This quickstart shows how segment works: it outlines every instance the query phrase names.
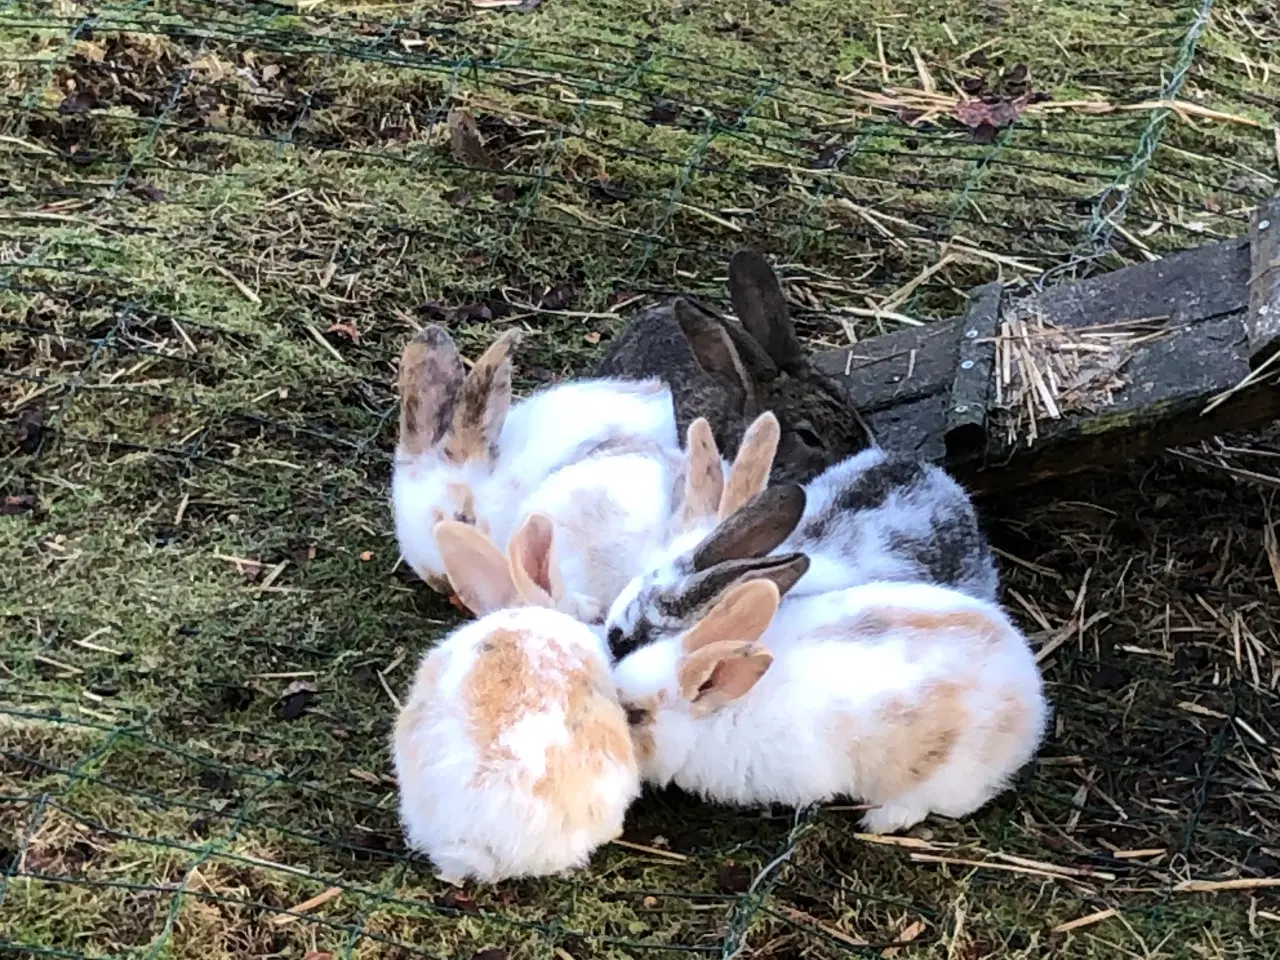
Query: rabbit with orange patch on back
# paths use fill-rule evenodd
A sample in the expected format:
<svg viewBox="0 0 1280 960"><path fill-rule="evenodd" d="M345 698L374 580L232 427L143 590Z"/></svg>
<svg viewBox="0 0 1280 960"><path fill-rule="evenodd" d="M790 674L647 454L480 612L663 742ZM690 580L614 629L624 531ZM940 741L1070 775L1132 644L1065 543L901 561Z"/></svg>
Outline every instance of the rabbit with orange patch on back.
<svg viewBox="0 0 1280 960"><path fill-rule="evenodd" d="M443 327L428 325L404 347L400 364L401 419L391 488L397 539L406 563L435 590L448 593L450 586L434 530L445 519L473 525L504 549L521 518L534 511L552 518L560 541L561 571L567 588L557 607L585 621L599 623L616 593L644 566L651 551L662 542L681 455L674 425L670 390L659 380L592 379L571 381L544 388L513 404L510 355L517 341L516 331L506 331L466 373L459 351Z"/></svg>
<svg viewBox="0 0 1280 960"><path fill-rule="evenodd" d="M617 664L613 673L630 722L643 777L659 785L673 784L712 800L737 805L805 805L847 795L876 805L862 820L865 830L878 833L906 829L932 813L958 818L975 811L1004 789L1015 773L1035 755L1049 716L1040 673L1028 643L997 605L939 586L905 583L871 583L836 592L780 602L778 585L759 578L734 585L691 629L678 636L642 646Z"/></svg>
<svg viewBox="0 0 1280 960"><path fill-rule="evenodd" d="M712 427L716 444L725 455L733 458L751 422L763 411L773 411L781 425L773 483L805 483L831 464L871 446L872 439L848 395L838 381L819 370L807 356L795 332L780 283L768 261L755 250L738 250L730 260L728 286L737 321L726 318L690 297L679 297L639 313L612 345L597 370L599 376L645 380L659 377L672 387L676 429L682 436L697 417L705 418Z"/></svg>
<svg viewBox="0 0 1280 960"><path fill-rule="evenodd" d="M474 526L444 520L435 530L447 572L462 601L480 617L456 630L425 654L395 727L392 748L400 792L401 819L409 846L428 855L443 879L455 883L471 877L482 882L559 873L584 865L597 847L621 835L626 810L639 793L638 771L624 713L618 703L604 643L589 627L554 609L559 586L553 527L547 516L530 514L513 537L507 557Z"/></svg>

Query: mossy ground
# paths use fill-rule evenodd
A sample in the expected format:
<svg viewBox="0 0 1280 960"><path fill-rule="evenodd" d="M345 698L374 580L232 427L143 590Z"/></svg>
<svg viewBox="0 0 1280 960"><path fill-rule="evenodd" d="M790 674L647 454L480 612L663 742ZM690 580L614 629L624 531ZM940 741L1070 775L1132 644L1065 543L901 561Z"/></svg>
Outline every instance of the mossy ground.
<svg viewBox="0 0 1280 960"><path fill-rule="evenodd" d="M1277 875L1276 584L1263 547L1271 519L1257 490L1172 463L989 506L1012 606L1039 643L1077 631L1045 664L1059 719L1041 763L998 803L965 823L931 823L911 848L859 840L854 811L829 810L796 833L790 812L729 812L670 795L645 798L627 837L573 878L451 893L402 853L385 745L394 708L418 654L456 618L398 565L386 501L395 412L391 384L398 347L419 324L444 318L472 356L505 323L526 326L520 389L588 368L638 295L686 289L721 299L728 252L749 243L777 258L804 334L817 345L954 312L972 284L1116 266L1242 230L1250 207L1276 190L1280 24L1267 3L1215 3L1205 33L1182 55L1199 5L1180 3L896 2L548 2L530 13L474 11L468 3L146 2L0 2L0 382L10 429L0 470L3 637L0 676L0 945L35 954L144 957L399 956L625 957L688 950L717 955L740 941L762 959L873 953L905 936L900 956L1269 958L1280 930L1275 889L1209 895L1172 892L1182 878ZM986 143L951 121L869 101L883 88L948 91L981 75L990 87L1124 107L1169 97L1236 118L1142 110L1030 112ZM480 155L450 150L449 109L469 109L486 141ZM1006 870L1013 855L1083 871L1069 877ZM288 719L279 699L295 681L315 687L303 713ZM1108 908L1118 914L1061 934L1054 927ZM332 888L340 892L298 919L285 912ZM984 868L920 861L920 855L990 863Z"/></svg>

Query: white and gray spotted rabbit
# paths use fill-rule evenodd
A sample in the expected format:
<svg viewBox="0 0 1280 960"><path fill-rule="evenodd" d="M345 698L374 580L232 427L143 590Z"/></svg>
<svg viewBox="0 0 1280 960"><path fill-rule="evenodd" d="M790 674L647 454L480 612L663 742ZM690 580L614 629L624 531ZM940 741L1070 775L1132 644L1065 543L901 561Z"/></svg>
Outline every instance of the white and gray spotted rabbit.
<svg viewBox="0 0 1280 960"><path fill-rule="evenodd" d="M715 512L725 483L718 469L720 458L704 420L691 423L686 451L684 512L695 511L702 519L666 549L660 562L631 582L619 595L606 615L605 631L615 656L622 656L642 645L685 630L727 589L755 570L770 569L787 575L771 577L788 598L819 594L874 581L926 583L952 588L980 600L994 601L999 583L993 558L968 494L943 468L874 447L834 464L804 486L786 485L753 488L755 495L738 501L735 510ZM760 428L772 417L766 412L746 431L748 436L768 433Z"/></svg>

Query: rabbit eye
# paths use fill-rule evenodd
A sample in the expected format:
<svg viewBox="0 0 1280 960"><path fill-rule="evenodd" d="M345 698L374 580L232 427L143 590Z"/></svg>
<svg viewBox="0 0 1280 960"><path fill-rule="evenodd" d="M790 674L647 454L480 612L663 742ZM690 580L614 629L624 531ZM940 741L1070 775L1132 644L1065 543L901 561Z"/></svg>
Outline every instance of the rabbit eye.
<svg viewBox="0 0 1280 960"><path fill-rule="evenodd" d="M797 436L807 446L824 450L825 446L820 437L813 431L805 427L798 427L794 430Z"/></svg>
<svg viewBox="0 0 1280 960"><path fill-rule="evenodd" d="M615 625L609 629L607 637L608 644L612 647L616 647L621 644L623 637L623 632L620 626Z"/></svg>
<svg viewBox="0 0 1280 960"><path fill-rule="evenodd" d="M640 726L646 724L652 719L650 711L646 709L637 707L627 707L626 710L627 721L630 726Z"/></svg>

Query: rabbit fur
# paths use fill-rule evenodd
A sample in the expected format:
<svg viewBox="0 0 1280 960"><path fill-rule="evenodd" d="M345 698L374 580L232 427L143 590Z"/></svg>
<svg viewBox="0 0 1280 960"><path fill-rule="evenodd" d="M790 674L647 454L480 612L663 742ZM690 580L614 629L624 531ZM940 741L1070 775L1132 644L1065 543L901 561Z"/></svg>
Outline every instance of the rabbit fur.
<svg viewBox="0 0 1280 960"><path fill-rule="evenodd" d="M959 818L978 809L1007 786L1014 774L1034 756L1044 732L1048 710L1037 665L1028 644L998 606L952 590L925 584L873 583L780 604L778 585L764 579L736 584L689 632L637 649L613 670L630 726L643 778L656 784L673 784L711 800L736 805L784 804L802 806L846 795L876 805L863 819L864 830L877 833L906 829L932 813Z"/></svg>
<svg viewBox="0 0 1280 960"><path fill-rule="evenodd" d="M400 364L401 417L391 490L396 533L402 555L413 570L439 593L450 589L433 529L443 519L471 524L505 547L521 518L532 511L550 515L559 531L560 573L567 587L559 608L589 622L599 622L618 591L650 562L650 554L666 542L666 527L682 458L674 425L671 391L659 380L600 379L573 381L545 388L512 405L511 354L519 336L508 330L465 373L460 353L444 328L430 324L404 346Z"/></svg>
<svg viewBox="0 0 1280 960"><path fill-rule="evenodd" d="M489 883L512 877L560 873L584 864L594 849L621 834L625 811L641 790L634 752L610 675L608 652L601 639L586 626L552 608L556 574L551 520L532 513L514 535L507 557L474 526L444 520L436 531L450 580L479 618L457 629L423 656L393 734L392 751L400 792L400 813L408 845L428 855L444 880L457 883L469 877Z"/></svg>
<svg viewBox="0 0 1280 960"><path fill-rule="evenodd" d="M631 581L618 595L605 618L605 632L615 656L623 656L642 645L688 629L726 589L750 576L769 576L789 598L825 593L873 581L925 582L954 588L981 600L995 602L999 575L969 495L943 468L873 447L835 464L805 485L752 486L749 498L734 500L732 511L707 509L727 490L717 468L721 458L702 418L690 425L686 449L684 514L700 509L698 524L687 524L659 556L659 562ZM767 435L760 427L771 414L763 414L744 436Z"/></svg>
<svg viewBox="0 0 1280 960"><path fill-rule="evenodd" d="M749 425L761 411L771 410L780 420L780 439L772 479L774 483L806 482L831 464L868 447L873 441L842 385L812 364L797 338L779 280L769 263L758 251L738 250L729 262L729 292L738 320L730 320L691 297L680 297L640 312L612 344L596 371L599 376L641 379L662 378L672 389L677 431L683 436L694 419L704 417L712 426L717 446L729 457L734 456Z"/></svg>

